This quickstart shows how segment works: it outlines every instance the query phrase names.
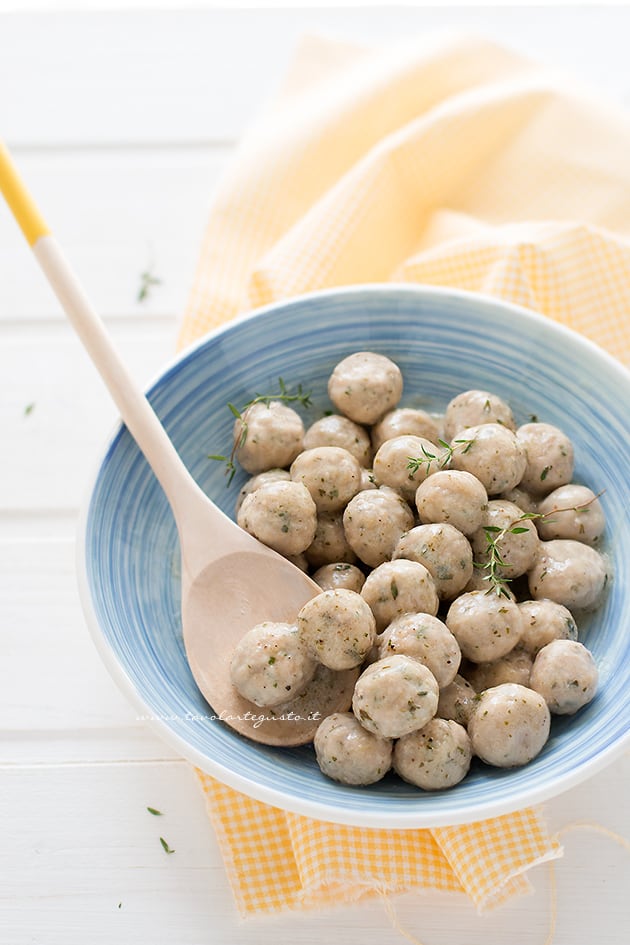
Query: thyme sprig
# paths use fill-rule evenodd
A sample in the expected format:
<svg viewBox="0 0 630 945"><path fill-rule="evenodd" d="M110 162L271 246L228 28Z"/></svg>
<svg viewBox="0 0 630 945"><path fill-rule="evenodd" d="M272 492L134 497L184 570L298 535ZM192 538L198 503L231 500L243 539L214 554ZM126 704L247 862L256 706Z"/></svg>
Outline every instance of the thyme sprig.
<svg viewBox="0 0 630 945"><path fill-rule="evenodd" d="M140 274L140 283L136 298L137 303L142 303L147 300L153 287L157 286L162 284L162 280L155 275L152 269L152 266L150 266Z"/></svg>
<svg viewBox="0 0 630 945"><path fill-rule="evenodd" d="M279 392L266 394L256 393L252 399L246 403L239 409L233 403L228 402L227 406L232 414L241 424L239 435L235 437L232 449L229 455L213 454L208 455L209 459L225 463L225 474L227 478L227 485L230 484L236 472L235 458L237 453L246 442L249 430L247 419L247 414L250 408L259 403L269 406L272 401L279 401L285 403L299 402L305 409L311 406L311 393L304 391L302 384L298 384L294 393L289 389L282 377L278 377Z"/></svg>
<svg viewBox="0 0 630 945"><path fill-rule="evenodd" d="M540 513L522 513L524 514L508 526L502 528L490 525L483 527L486 540L486 562L474 562L476 567L487 572L483 579L489 583L486 593L494 593L498 596L510 597L508 585L512 579L505 576L504 569L507 565L500 552L499 547L500 542L509 534L522 534L529 530L525 527L517 524L523 521L537 519L545 517Z"/></svg>
<svg viewBox="0 0 630 945"><path fill-rule="evenodd" d="M505 576L504 570L507 565L500 552L499 545L508 534L518 535L527 532L528 528L518 523L529 521L544 520L550 523L554 522L552 516L562 512L570 511L579 512L584 510L603 494L602 490L582 505L556 509L548 513L525 512L511 523L503 528L491 525L483 526L486 539L485 561L474 562L474 567L487 572L483 579L489 583L486 593L494 593L498 596L510 597L509 586L512 579Z"/></svg>
<svg viewBox="0 0 630 945"><path fill-rule="evenodd" d="M422 456L408 458L407 468L413 475L425 464L429 471L433 461L437 463L438 469L442 469L450 463L453 455L459 446L464 446L459 452L464 453L468 452L474 443L474 439L455 439L451 444L438 437L437 444L443 448L442 454L438 455L429 451L426 447L422 446Z"/></svg>

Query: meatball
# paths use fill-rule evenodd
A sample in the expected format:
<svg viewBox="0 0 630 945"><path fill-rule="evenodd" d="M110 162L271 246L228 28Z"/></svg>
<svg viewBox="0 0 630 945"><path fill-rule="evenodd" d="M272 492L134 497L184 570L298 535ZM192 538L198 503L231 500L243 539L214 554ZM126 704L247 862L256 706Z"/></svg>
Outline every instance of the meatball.
<svg viewBox="0 0 630 945"><path fill-rule="evenodd" d="M457 470L469 472L480 480L489 495L497 495L513 488L521 483L527 460L525 450L512 431L496 423L488 423L466 428L458 434L457 439L467 443L466 448L454 450L451 460L451 467Z"/></svg>
<svg viewBox="0 0 630 945"><path fill-rule="evenodd" d="M440 433L436 420L427 413L421 410L409 408L398 408L388 413L376 424L372 427L371 434L373 448L376 452L383 443L390 439L405 435L411 435L426 439L433 444L437 443Z"/></svg>
<svg viewBox="0 0 630 945"><path fill-rule="evenodd" d="M315 421L306 431L303 442L303 448L306 450L318 447L327 446L343 448L353 455L362 467L368 466L371 462L372 452L370 437L367 431L361 426L355 423L347 417L336 414L332 414Z"/></svg>
<svg viewBox="0 0 630 945"><path fill-rule="evenodd" d="M363 665L363 669L372 664L376 662L381 658L380 653L380 648L377 642L375 642L370 651L366 656ZM376 639L378 642L378 637Z"/></svg>
<svg viewBox="0 0 630 945"><path fill-rule="evenodd" d="M565 639L558 639L547 644L536 654L530 678L530 686L543 697L552 713L562 715L572 715L593 699L596 693L598 682L598 671L593 656L587 648L579 642Z"/></svg>
<svg viewBox="0 0 630 945"><path fill-rule="evenodd" d="M402 558L414 561L424 565L432 576L439 598L448 600L457 596L467 585L473 575L473 553L469 542L461 532L450 524L433 524L418 525L400 537L393 554L394 559Z"/></svg>
<svg viewBox="0 0 630 945"><path fill-rule="evenodd" d="M357 423L370 425L375 423L387 412L397 405L402 394L403 382L401 371L395 363L385 356L370 352L357 352L347 357L337 364L328 382L328 393L331 401L341 413Z"/></svg>
<svg viewBox="0 0 630 945"><path fill-rule="evenodd" d="M468 773L472 757L472 748L470 739L464 727L455 721L438 718L433 718L421 729L410 733L400 738L395 745L393 755L393 767L397 774L406 781L419 787L424 790L437 790L451 787L460 782Z"/></svg>
<svg viewBox="0 0 630 945"><path fill-rule="evenodd" d="M278 401L254 403L244 411L241 417L234 420L233 439L235 446L235 457L243 468L252 475L274 468L282 468L290 465L302 449L304 432L304 426L301 418L293 409Z"/></svg>
<svg viewBox="0 0 630 945"><path fill-rule="evenodd" d="M461 661L461 652L456 639L443 622L433 615L425 613L406 613L393 620L376 641L379 647L380 658L385 658L391 655L401 654L416 658L431 671L441 689L451 683L455 677Z"/></svg>
<svg viewBox="0 0 630 945"><path fill-rule="evenodd" d="M232 684L244 698L259 706L275 706L292 699L303 690L315 674L316 662L308 656L300 640L295 626L284 623L263 622L250 630L237 643L231 660L230 673Z"/></svg>
<svg viewBox="0 0 630 945"><path fill-rule="evenodd" d="M600 540L605 528L605 516L599 500L589 488L575 484L568 484L551 491L539 504L538 512L545 517L537 520L538 530L541 538L545 540L558 539L571 539L594 545Z"/></svg>
<svg viewBox="0 0 630 945"><path fill-rule="evenodd" d="M570 609L590 609L597 605L607 582L607 572L605 562L601 555L588 545L569 539L557 539L546 542L541 542L535 563L528 576L530 593L533 598L538 600L548 598Z"/></svg>
<svg viewBox="0 0 630 945"><path fill-rule="evenodd" d="M468 721L477 699L476 691L463 676L457 674L449 685L441 689L440 693L436 717L453 720L464 726L468 726Z"/></svg>
<svg viewBox="0 0 630 945"><path fill-rule="evenodd" d="M502 596L475 591L462 594L451 604L446 617L446 625L456 638L463 655L475 663L490 662L504 656L517 645L522 634L523 620L516 603Z"/></svg>
<svg viewBox="0 0 630 945"><path fill-rule="evenodd" d="M385 441L374 456L373 471L378 483L397 489L408 501L413 501L418 485L439 468L440 456L444 453L443 449L433 445L429 440L410 435L404 435ZM410 460L417 457L428 460L418 465L416 469L409 467ZM435 459L431 460L432 455Z"/></svg>
<svg viewBox="0 0 630 945"><path fill-rule="evenodd" d="M355 716L368 731L386 738L397 738L423 727L436 713L439 695L439 689L436 680L428 669L415 659L402 655L395 655L371 664L361 675L356 683L352 705Z"/></svg>
<svg viewBox="0 0 630 945"><path fill-rule="evenodd" d="M360 491L348 504L343 515L344 527L348 543L360 560L370 567L375 567L390 559L394 549L402 533L409 530L414 524L413 515L407 503L394 492L377 489Z"/></svg>
<svg viewBox="0 0 630 945"><path fill-rule="evenodd" d="M381 631L398 616L405 613L417 613L422 612L433 615L438 612L439 601L431 575L425 567L419 563L398 558L396 561L385 562L374 569L368 576L361 590L361 596L367 602L375 616L377 631Z"/></svg>
<svg viewBox="0 0 630 945"><path fill-rule="evenodd" d="M473 752L486 763L503 768L508 768L526 764L539 754L548 739L550 728L550 713L545 700L531 689L517 684L509 683L487 689L480 695L471 714L468 726L468 733L471 739Z"/></svg>
<svg viewBox="0 0 630 945"><path fill-rule="evenodd" d="M372 469L363 468L361 472L361 491L370 490L376 490L378 487L374 473Z"/></svg>
<svg viewBox="0 0 630 945"><path fill-rule="evenodd" d="M534 656L542 647L554 640L559 639L576 640L578 636L578 629L575 621L570 611L562 605L551 600L543 599L532 601L523 601L518 605L524 621L523 634L520 641L520 646Z"/></svg>
<svg viewBox="0 0 630 945"><path fill-rule="evenodd" d="M573 474L574 453L572 443L565 433L551 424L537 422L526 424L518 428L516 435L518 441L525 450L527 461L521 481L521 487L535 495L545 494L560 486L570 482Z"/></svg>
<svg viewBox="0 0 630 945"><path fill-rule="evenodd" d="M515 683L528 687L533 660L532 656L519 645L501 658L492 662L487 662L474 665L465 673L468 681L477 692L505 683Z"/></svg>
<svg viewBox="0 0 630 945"><path fill-rule="evenodd" d="M343 589L347 589L359 593L365 581L365 576L359 568L352 564L341 562L336 562L324 565L316 570L312 576L314 581L324 590Z"/></svg>
<svg viewBox="0 0 630 945"><path fill-rule="evenodd" d="M346 450L338 447L317 447L302 452L291 465L290 474L293 481L300 482L307 488L319 512L332 512L341 510L360 489L361 481L361 468L355 457Z"/></svg>
<svg viewBox="0 0 630 945"><path fill-rule="evenodd" d="M312 542L305 552L306 560L311 567L318 568L326 564L336 562L343 562L352 563L356 560L356 556L347 542L341 513L319 513L317 520L316 531Z"/></svg>
<svg viewBox="0 0 630 945"><path fill-rule="evenodd" d="M238 514L237 521L240 527L283 555L297 555L305 551L312 542L315 535L317 522L316 507L308 491L302 484L289 481L274 481L263 485L245 497Z"/></svg>
<svg viewBox="0 0 630 945"><path fill-rule="evenodd" d="M379 781L391 767L392 753L392 742L366 730L351 712L342 713L338 712L325 718L316 731L314 745L317 761L322 772L331 779L350 785L367 785Z"/></svg>
<svg viewBox="0 0 630 945"><path fill-rule="evenodd" d="M304 552L296 555L285 555L284 557L293 564L300 570L307 574L309 569L309 565Z"/></svg>
<svg viewBox="0 0 630 945"><path fill-rule="evenodd" d="M318 594L303 606L297 617L297 626L300 639L308 654L332 670L349 669L360 665L373 645L376 633L374 617L369 607L358 593L346 589L333 589Z"/></svg>
<svg viewBox="0 0 630 945"><path fill-rule="evenodd" d="M510 502L503 500L491 500L484 515L481 528L471 537L471 544L477 563L484 564L488 559L489 540L491 540L501 560L501 576L510 580L524 574L531 569L535 561L539 545L538 533L532 520L522 518L523 514L520 508Z"/></svg>
<svg viewBox="0 0 630 945"><path fill-rule="evenodd" d="M291 477L288 470L280 469L271 469L250 478L242 487L239 492L235 506L235 515L237 515L246 496L255 491L261 486L269 482L284 481L289 481Z"/></svg>
<svg viewBox="0 0 630 945"><path fill-rule="evenodd" d="M289 719L298 717L307 718L324 718L336 711L342 712L350 710L355 683L359 675L359 668L354 668L339 672L330 669L321 664L317 664L314 676L302 692L277 706L268 708L268 719L276 719L288 715ZM316 705L318 712L316 717L313 709Z"/></svg>
<svg viewBox="0 0 630 945"><path fill-rule="evenodd" d="M465 471L441 470L428 477L416 490L415 500L421 523L448 523L467 536L471 535L480 527L484 513L488 504L488 495L482 483L473 475Z"/></svg>
<svg viewBox="0 0 630 945"><path fill-rule="evenodd" d="M519 508L523 513L534 514L538 513L538 498L532 495L519 485L501 494L498 498L511 502Z"/></svg>
<svg viewBox="0 0 630 945"><path fill-rule="evenodd" d="M498 396L488 392L479 390L469 390L456 395L447 406L444 419L444 434L446 439L451 440L461 431L467 428L482 424L491 423L500 424L513 431L516 427L511 408Z"/></svg>

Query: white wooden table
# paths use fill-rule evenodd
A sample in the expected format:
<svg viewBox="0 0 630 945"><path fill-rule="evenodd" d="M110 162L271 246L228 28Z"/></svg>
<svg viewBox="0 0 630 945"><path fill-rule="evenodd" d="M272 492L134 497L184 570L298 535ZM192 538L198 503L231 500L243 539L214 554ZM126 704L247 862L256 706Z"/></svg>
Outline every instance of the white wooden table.
<svg viewBox="0 0 630 945"><path fill-rule="evenodd" d="M77 511L98 452L116 417L105 391L53 299L8 213L0 206L0 415L3 445L0 464L0 942L6 945L33 943L141 943L190 945L338 941L368 945L402 941L378 902L241 922L236 914L216 844L192 771L140 723L103 668L85 629L74 579L74 540ZM627 42L630 31L630 8L403 8L397 9L349 9L35 14L0 14L0 129L137 378L145 384L172 353L212 190L250 119L282 73L300 33L315 29L347 38L379 42L441 26L470 27L565 69L619 102L630 102ZM566 856L557 866L557 945L625 945L630 925L628 852L605 835L578 831L565 837ZM432 894L402 896L396 902L399 920L426 945L543 945L549 928L552 893L549 868L533 870L534 894L481 919L463 897ZM546 805L552 831L576 819L594 821L630 837L629 755L589 781ZM136 299L147 268L160 280L143 303ZM167 857L159 844L161 834L177 852ZM159 822L145 811L148 805L165 812Z"/></svg>

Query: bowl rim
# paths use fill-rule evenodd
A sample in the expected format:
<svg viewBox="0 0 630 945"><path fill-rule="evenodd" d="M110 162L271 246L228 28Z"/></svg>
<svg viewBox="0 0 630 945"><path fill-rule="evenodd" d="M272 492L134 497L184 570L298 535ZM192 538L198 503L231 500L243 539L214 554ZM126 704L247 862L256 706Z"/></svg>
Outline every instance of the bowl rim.
<svg viewBox="0 0 630 945"><path fill-rule="evenodd" d="M101 659L113 680L130 703L158 737L192 765L226 785L257 800L280 809L324 821L352 826L388 829L414 829L463 824L503 815L544 802L586 781L616 760L630 744L630 731L592 758L581 763L575 771L565 773L555 782L525 788L505 799L499 790L487 800L480 800L459 809L451 808L442 813L432 808L427 811L379 810L377 824L373 810L353 811L293 795L244 776L199 752L165 724L139 694L131 678L122 667L102 631L93 604L89 586L87 556L87 531L91 499L104 461L124 425L119 418L98 453L86 486L77 521L75 563L79 595L88 630ZM441 286L390 282L384 283L366 283L322 289L279 300L240 314L226 323L212 329L170 358L143 388L147 396L178 365L203 347L235 326L287 306L300 305L313 301L371 294L416 296L428 300L441 297L469 301L502 311L509 311L538 325L546 331L557 332L607 364L608 368L630 384L630 370L595 342L567 326L531 309L492 295Z"/></svg>

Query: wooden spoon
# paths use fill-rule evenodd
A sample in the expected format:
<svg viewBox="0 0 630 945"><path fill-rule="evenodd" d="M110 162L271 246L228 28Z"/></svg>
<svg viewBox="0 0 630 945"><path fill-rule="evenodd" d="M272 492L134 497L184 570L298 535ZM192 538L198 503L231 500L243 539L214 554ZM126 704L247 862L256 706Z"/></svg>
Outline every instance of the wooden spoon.
<svg viewBox="0 0 630 945"><path fill-rule="evenodd" d="M188 472L144 394L137 387L115 349L105 329L20 178L6 148L0 142L0 189L55 293L120 410L121 416L162 486L176 520L181 549L183 635L188 661L197 684L216 715L236 730L254 740L271 745L298 745L311 741L322 717L349 706L357 670L335 673L321 666L307 690L298 698L272 710L260 708L241 697L231 685L229 667L234 645L247 630L264 620L294 623L299 609L321 589L293 564L239 528L206 496Z"/></svg>

